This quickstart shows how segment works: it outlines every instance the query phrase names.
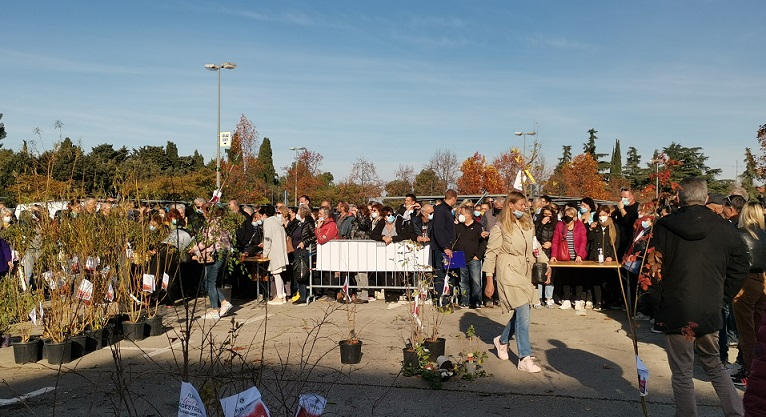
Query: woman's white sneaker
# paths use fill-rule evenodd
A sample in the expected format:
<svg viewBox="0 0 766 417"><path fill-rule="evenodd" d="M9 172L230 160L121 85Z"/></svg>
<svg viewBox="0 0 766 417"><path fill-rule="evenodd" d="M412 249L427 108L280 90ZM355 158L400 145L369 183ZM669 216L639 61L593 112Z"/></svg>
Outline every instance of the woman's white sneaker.
<svg viewBox="0 0 766 417"><path fill-rule="evenodd" d="M531 356L527 356L519 361L518 368L519 370L531 373L536 373L541 372L541 368L535 364Z"/></svg>

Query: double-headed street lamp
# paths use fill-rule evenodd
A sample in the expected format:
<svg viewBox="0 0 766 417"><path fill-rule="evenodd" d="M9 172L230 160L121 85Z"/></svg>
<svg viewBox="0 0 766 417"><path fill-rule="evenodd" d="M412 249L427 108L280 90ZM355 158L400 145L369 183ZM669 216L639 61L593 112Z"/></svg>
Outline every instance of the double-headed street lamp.
<svg viewBox="0 0 766 417"><path fill-rule="evenodd" d="M221 116L220 118L221 100L221 69L227 69L232 70L236 68L236 64L229 62L225 62L221 65L213 64L206 64L204 67L208 70L218 72L218 106L217 123L216 146L217 150L216 155L216 189L220 191L221 185L220 162L220 124Z"/></svg>
<svg viewBox="0 0 766 417"><path fill-rule="evenodd" d="M294 206L297 207L298 205L297 201L298 195L297 197L298 191L297 192L298 183L298 155L299 151L304 151L307 149L304 147L291 147L288 149L295 152L294 175Z"/></svg>

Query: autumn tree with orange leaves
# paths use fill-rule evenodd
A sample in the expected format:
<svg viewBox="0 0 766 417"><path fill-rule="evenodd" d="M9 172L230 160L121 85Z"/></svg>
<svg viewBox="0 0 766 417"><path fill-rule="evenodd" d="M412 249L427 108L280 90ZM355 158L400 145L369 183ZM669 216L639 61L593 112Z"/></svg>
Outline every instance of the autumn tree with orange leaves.
<svg viewBox="0 0 766 417"><path fill-rule="evenodd" d="M267 202L264 192L266 185L260 174L261 169L256 156L259 139L258 131L251 121L243 114L232 136L231 146L226 152L227 158L221 163L222 177L223 199L236 199L251 202Z"/></svg>
<svg viewBox="0 0 766 417"><path fill-rule="evenodd" d="M504 187L503 181L497 169L493 166L488 164L484 156L477 152L473 156L465 160L461 165L460 170L463 174L457 181L458 192L461 194L481 194L483 190L492 193L503 193L506 191Z"/></svg>
<svg viewBox="0 0 766 417"><path fill-rule="evenodd" d="M608 199L611 197L606 184L603 179L598 170L598 163L588 154L581 154L576 156L570 161L562 164L557 172L553 175L549 181L549 191L562 195L574 197L583 197L587 196L596 199Z"/></svg>
<svg viewBox="0 0 766 417"><path fill-rule="evenodd" d="M517 174L523 167L523 161L522 156L518 148L511 148L497 156L493 161L492 164L497 170L503 182L504 189L509 191L513 187Z"/></svg>

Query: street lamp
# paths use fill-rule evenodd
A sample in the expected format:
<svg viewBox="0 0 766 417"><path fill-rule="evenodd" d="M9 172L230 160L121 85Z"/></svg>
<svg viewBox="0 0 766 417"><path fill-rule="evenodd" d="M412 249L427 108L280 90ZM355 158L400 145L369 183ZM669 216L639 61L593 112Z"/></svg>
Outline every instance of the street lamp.
<svg viewBox="0 0 766 417"><path fill-rule="evenodd" d="M526 159L526 136L535 136L537 132L533 131L527 132L522 132L518 131L513 134L519 136L523 136L522 162L522 169L525 170L527 162ZM525 187L522 181L522 193L526 195ZM523 174L526 175L526 173Z"/></svg>
<svg viewBox="0 0 766 417"><path fill-rule="evenodd" d="M298 205L297 201L298 195L297 197L298 191L297 192L298 180L298 152L307 150L305 147L291 147L288 150L295 151L295 164L294 168L295 172L294 179L294 202L295 200L294 206L297 207Z"/></svg>
<svg viewBox="0 0 766 417"><path fill-rule="evenodd" d="M217 148L216 157L216 188L220 191L221 186L220 163L220 124L221 116L220 118L221 100L221 69L227 69L232 70L236 68L236 64L229 62L225 62L221 65L213 64L206 64L204 67L208 70L218 72L218 104L217 119L216 150Z"/></svg>

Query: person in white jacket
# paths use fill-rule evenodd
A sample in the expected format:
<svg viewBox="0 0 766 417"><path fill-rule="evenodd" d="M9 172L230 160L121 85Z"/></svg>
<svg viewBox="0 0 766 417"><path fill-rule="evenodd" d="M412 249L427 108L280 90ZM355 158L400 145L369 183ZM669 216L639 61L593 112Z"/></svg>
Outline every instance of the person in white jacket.
<svg viewBox="0 0 766 417"><path fill-rule="evenodd" d="M290 287L289 283L284 282L282 275L289 263L288 259L286 241L286 233L282 221L275 216L276 211L274 206L271 205L261 206L260 212L263 225L263 249L262 256L269 259L269 263L268 270L274 278L274 282L276 289L276 296L268 304L275 305L286 304L289 296Z"/></svg>

